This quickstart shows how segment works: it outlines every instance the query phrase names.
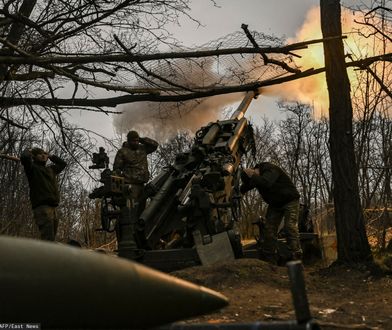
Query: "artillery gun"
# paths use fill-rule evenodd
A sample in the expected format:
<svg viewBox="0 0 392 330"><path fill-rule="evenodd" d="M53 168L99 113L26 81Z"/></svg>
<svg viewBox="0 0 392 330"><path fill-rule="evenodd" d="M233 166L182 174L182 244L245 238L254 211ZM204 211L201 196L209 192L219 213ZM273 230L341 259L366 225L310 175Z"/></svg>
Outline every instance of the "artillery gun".
<svg viewBox="0 0 392 330"><path fill-rule="evenodd" d="M94 163L88 168L93 169L104 169L100 174L100 181L103 185L94 189L89 195L89 199L100 199L100 208L101 228L97 231L116 232L118 249L118 255L132 260L139 259L143 252L138 246L136 242L137 237L137 233L135 229L135 225L137 218L137 204L131 197L130 192L133 186L125 182L125 178L121 176L116 175L113 171L109 169L109 158L106 153L104 148L100 147L98 153L93 153L92 162Z"/></svg>
<svg viewBox="0 0 392 330"><path fill-rule="evenodd" d="M242 256L241 238L235 224L240 219L240 162L243 155L255 149L252 126L248 122L244 115L252 100L258 95L254 92L248 92L230 119L210 123L196 132L193 146L189 151L177 155L173 164L166 168L145 187L145 198L150 200L142 213L136 212L133 201L126 200L127 208L124 208L124 197L132 186L126 185L121 177L114 175L108 167L107 155L101 147L99 153L93 154L93 169L103 169L100 181L104 185L95 189L88 197L101 199L101 214L102 230L117 232L119 256L131 259L137 258L144 263L163 270L171 270L202 263L212 263L218 260ZM137 246L132 245L132 241L138 242ZM145 238L142 243L138 237Z"/></svg>
<svg viewBox="0 0 392 330"><path fill-rule="evenodd" d="M233 259L243 256L240 233L237 228L237 223L240 219L240 166L242 156L250 152L255 152L254 136L252 127L244 116L253 98L258 95L254 92L248 92L236 110L229 119L210 123L196 131L194 143L190 151L178 154L173 164L165 169L146 186L146 194L150 198L150 202L140 216L138 220L138 226L144 230L148 246L151 250L145 253L143 262L161 269L170 268L180 268L196 264L210 264L220 260Z"/></svg>
<svg viewBox="0 0 392 330"><path fill-rule="evenodd" d="M118 202L131 186L124 185L123 178L112 175L102 157L102 166L106 168L100 177L105 186L96 189L89 197L94 198L102 198L101 210L102 228L107 231L117 229L118 255L130 259L137 259L145 264L164 271L170 271L200 264L207 265L219 261L230 260L244 256L255 258L259 257L258 246L253 246L244 250L237 224L241 217L240 187L241 158L248 153L255 153L253 129L244 116L252 100L258 95L254 92L248 92L236 110L229 119L210 123L196 131L193 147L188 151L178 154L173 164L163 169L161 173L148 183L145 188L145 198L150 200L142 213L135 210L130 200L127 208L122 207ZM314 233L305 233L305 239L313 239ZM101 159L96 155L96 160ZM137 241L137 247L133 242Z"/></svg>

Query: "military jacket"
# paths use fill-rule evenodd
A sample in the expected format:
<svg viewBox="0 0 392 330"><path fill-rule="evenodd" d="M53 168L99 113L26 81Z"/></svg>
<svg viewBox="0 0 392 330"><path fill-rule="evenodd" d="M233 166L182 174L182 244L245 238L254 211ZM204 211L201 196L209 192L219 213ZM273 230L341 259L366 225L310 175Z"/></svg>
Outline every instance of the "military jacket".
<svg viewBox="0 0 392 330"><path fill-rule="evenodd" d="M134 184L141 184L146 183L149 179L149 173L148 166L147 155L153 152L157 149L158 145L156 141L149 138L141 138L139 144L136 149L132 149L128 147L127 143L124 143L123 147L118 151L115 157L113 168L115 174L119 175L124 176L127 183Z"/></svg>
<svg viewBox="0 0 392 330"><path fill-rule="evenodd" d="M265 202L274 207L280 207L294 200L299 199L300 195L292 181L286 172L279 167L269 162L264 162L255 166L260 170L260 175L253 174L250 178L244 173L241 177L243 183L240 189L242 193L244 193L254 188L257 189Z"/></svg>
<svg viewBox="0 0 392 330"><path fill-rule="evenodd" d="M30 198L33 209L41 205L58 206L60 200L60 196L57 179L57 175L66 167L67 163L59 157L53 155L49 158L54 164L47 166L43 164L33 161L29 151L25 150L21 156L21 162L23 166L29 183L30 191Z"/></svg>

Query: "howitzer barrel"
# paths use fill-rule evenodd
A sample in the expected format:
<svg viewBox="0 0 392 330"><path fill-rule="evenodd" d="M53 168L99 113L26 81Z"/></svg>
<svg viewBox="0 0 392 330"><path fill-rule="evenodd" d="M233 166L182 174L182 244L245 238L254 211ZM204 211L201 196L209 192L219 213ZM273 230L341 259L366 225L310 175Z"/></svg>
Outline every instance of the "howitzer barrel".
<svg viewBox="0 0 392 330"><path fill-rule="evenodd" d="M242 133L245 129L247 125L247 120L244 118L242 118L238 123L236 126L235 130L232 137L229 139L228 144L227 144L230 151L233 151L235 147L236 146L238 145L238 141Z"/></svg>
<svg viewBox="0 0 392 330"><path fill-rule="evenodd" d="M202 141L202 144L205 145L209 145L214 143L216 137L220 131L220 127L218 123L214 123L216 124L213 124L207 133L204 137Z"/></svg>
<svg viewBox="0 0 392 330"><path fill-rule="evenodd" d="M244 115L248 108L253 98L257 97L257 93L253 91L249 91L251 92L247 92L244 98L240 104L237 109L232 115L230 119L235 119L239 120L244 117Z"/></svg>
<svg viewBox="0 0 392 330"><path fill-rule="evenodd" d="M139 218L142 222L148 223L153 216L159 211L163 204L168 202L168 197L170 197L172 192L172 188L174 183L174 181L173 177L169 176L157 193L151 198L151 201L148 207L142 213Z"/></svg>
<svg viewBox="0 0 392 330"><path fill-rule="evenodd" d="M210 237L227 231L231 232L235 221L239 219L239 205L237 195L234 191L239 184L238 169L241 161L241 157L254 147L254 134L244 115L252 100L258 92L248 92L230 119L209 123L198 130L195 135L194 143L190 150L176 155L175 162L171 167L173 171L159 187L155 194L152 194L150 202L139 217L139 225L146 224L144 229L149 247L153 249L163 248L201 246L195 239L195 232L200 231L204 237ZM234 249L237 256L241 255L241 245L238 234L234 232L227 245L227 250ZM206 259L199 258L202 262L207 263Z"/></svg>
<svg viewBox="0 0 392 330"><path fill-rule="evenodd" d="M80 249L36 240L5 237L1 236L0 241L0 321L11 323L40 323L43 328L54 328L101 329L110 328L135 329L146 328L166 324L177 320L211 312L227 305L227 300L223 295L211 290L173 277L127 260Z"/></svg>

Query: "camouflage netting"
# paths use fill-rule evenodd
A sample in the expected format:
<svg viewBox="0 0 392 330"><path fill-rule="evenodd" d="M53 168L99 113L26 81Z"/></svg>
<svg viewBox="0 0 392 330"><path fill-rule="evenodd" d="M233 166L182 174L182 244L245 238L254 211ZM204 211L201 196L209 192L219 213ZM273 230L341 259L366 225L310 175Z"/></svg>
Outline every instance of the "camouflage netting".
<svg viewBox="0 0 392 330"><path fill-rule="evenodd" d="M259 53L238 53L240 54L223 55L198 58L180 58L143 62L141 66L136 63L129 63L129 74L138 78L133 83L133 87L155 89L162 95L178 95L210 90L263 82L292 74L283 67L270 62L266 63L263 56ZM188 130L193 132L203 123L214 121L225 113L225 108L243 99L243 93L235 93L208 98L204 98L181 102L167 102L163 103L147 102L137 103L121 106L123 114L115 118L114 124L118 132L126 132L131 128L146 132L159 140L163 139L177 131ZM175 52L184 53L227 49L244 48L252 49L253 45L244 31L238 31L198 47L174 49L165 52ZM260 49L269 49L265 53L269 61L274 60L287 65L294 69L298 69L292 60L292 56L282 53L279 48L284 46L283 40L253 31L252 36ZM176 119L181 118L180 122Z"/></svg>
<svg viewBox="0 0 392 330"><path fill-rule="evenodd" d="M138 76L136 85L146 87L155 88L169 92L180 93L184 92L205 90L207 89L240 85L264 81L283 76L289 74L285 69L277 65L270 63L266 64L261 54L245 54L223 55L204 58L186 58L143 62L144 67L150 72L169 81L167 82L150 75L135 63L130 64L132 68L131 69ZM191 52L219 50L217 49L249 48L253 47L249 39L243 31L238 31L195 48L170 49L171 52ZM264 48L280 47L284 46L281 39L253 31L251 33L259 47ZM289 65L294 68L296 68L292 61L292 56L280 53L271 53L265 52L269 59L273 59ZM183 87L182 92L180 87Z"/></svg>

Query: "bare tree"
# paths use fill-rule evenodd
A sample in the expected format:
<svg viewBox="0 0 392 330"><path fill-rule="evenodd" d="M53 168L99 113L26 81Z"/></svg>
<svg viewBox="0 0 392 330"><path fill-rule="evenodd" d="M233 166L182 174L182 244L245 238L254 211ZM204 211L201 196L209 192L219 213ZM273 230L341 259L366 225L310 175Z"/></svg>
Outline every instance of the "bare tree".
<svg viewBox="0 0 392 330"><path fill-rule="evenodd" d="M26 132L39 123L43 124L45 131L66 150L75 153L89 148L75 149L71 129L66 128L65 114L78 110L112 112L108 108L131 102L182 102L214 95L253 90L323 72L325 68L297 68L292 61L295 51L322 40L317 40L287 45L281 40L253 31L238 32L208 43L196 51L179 46L165 29L167 23L175 23L179 15L188 15L188 0L137 1L125 0L39 1L4 0L0 13L0 42L2 46L0 54L0 121L7 123L3 130L9 137L3 148L13 151L10 125ZM357 188L357 168L351 169L356 160L353 153L352 112L348 91L349 83L345 74L337 80L345 85L342 89L330 87L331 97L331 159L334 177L335 200L339 222L339 248L341 261L359 260L368 254ZM380 98L390 97L390 80L373 67L378 63L387 65L392 59L387 47L377 56L356 59L346 62L341 47L342 37L336 12L330 13L328 5L340 10L339 1L322 1L323 28L326 50L328 82L332 84L334 73L344 73L347 67L355 67L367 72L381 88ZM292 172L301 184L305 196L320 196L321 200L330 200L330 177L324 161L326 147L322 143L324 124L312 128L316 135L309 134L309 140L323 147L316 150L305 147L304 126L296 132L296 142L291 145L293 163ZM380 6L368 11L362 26L371 28L373 34L382 35L387 41L391 32L380 27L374 17L381 15L387 18L388 8ZM312 166L319 169L316 181L319 188L310 193L311 184L306 175L298 176L299 171L310 174ZM269 160L284 162L270 142ZM101 98L91 97L91 88L111 93ZM304 162L306 155L315 155L313 164ZM346 155L339 154L341 143L349 149ZM370 149L365 144L358 146L358 151ZM62 96L65 85L70 91L68 96ZM339 69L331 73L331 62ZM347 206L342 205L346 197L351 199ZM34 133L34 139L44 139L40 136ZM385 156L390 151L385 143ZM334 23L329 26L328 20Z"/></svg>
<svg viewBox="0 0 392 330"><path fill-rule="evenodd" d="M309 206L311 205L315 208L331 201L331 183L330 164L328 152L328 123L325 118L313 118L313 110L310 105L297 103L283 102L279 102L280 109L286 112L287 117L280 121L278 134L280 143L279 151L283 159L284 165L299 188L301 193L303 203Z"/></svg>
<svg viewBox="0 0 392 330"><path fill-rule="evenodd" d="M358 181L358 173L354 151L352 121L353 117L350 93L350 83L347 74L343 44L340 38L324 42L324 50L326 70L326 76L329 93L330 137L330 151L334 188L335 220L338 244L338 262L360 262L371 260L372 256L366 234L362 209L359 196ZM339 0L320 0L322 34L325 37L338 36L342 35L341 26L341 9Z"/></svg>
<svg viewBox="0 0 392 330"><path fill-rule="evenodd" d="M165 29L166 23L175 22L179 15L188 15L188 0L136 1L74 1L68 2L60 0L48 2L38 0L31 14L23 11L19 0L7 1L0 13L3 17L3 36L0 40L3 44L4 54L1 58L3 69L7 68L3 83L3 93L0 103L3 107L30 106L29 111L35 113L31 105L38 105L42 107L67 107L89 109L93 108L114 107L120 104L145 101L162 102L180 102L192 99L221 94L252 90L322 72L323 68L302 70L291 63L293 52L321 40L302 42L285 46L281 40L259 33L249 32L244 24L242 38L237 33L208 44L196 51L179 47ZM112 96L100 98L89 98L87 92L90 87L113 92ZM8 32L13 22L21 27L18 39L10 39ZM73 92L67 99L58 93L64 84L73 87ZM213 73L211 67L223 67L219 74ZM29 95L19 93L22 85ZM355 61L348 64L355 66L363 64ZM384 59L379 57L367 61L379 61ZM162 54L162 49L170 50ZM391 54L384 56L390 59Z"/></svg>

